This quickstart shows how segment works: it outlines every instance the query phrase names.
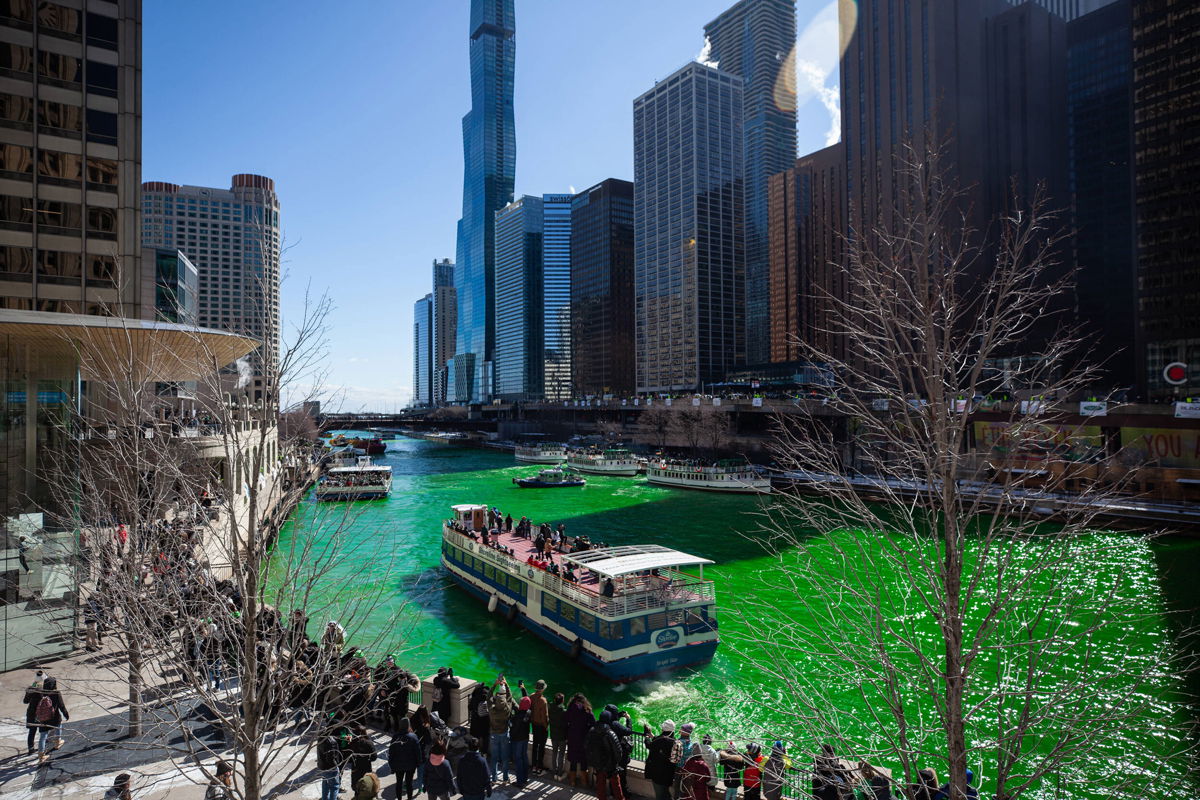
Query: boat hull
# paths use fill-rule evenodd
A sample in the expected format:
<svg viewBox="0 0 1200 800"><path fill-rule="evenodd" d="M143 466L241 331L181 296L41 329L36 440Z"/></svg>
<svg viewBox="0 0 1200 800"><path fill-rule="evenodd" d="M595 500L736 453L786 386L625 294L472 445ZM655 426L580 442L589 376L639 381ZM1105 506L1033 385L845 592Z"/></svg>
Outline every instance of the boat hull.
<svg viewBox="0 0 1200 800"><path fill-rule="evenodd" d="M586 481L541 482L535 479L518 479L516 482L520 488L560 488L581 487L585 485Z"/></svg>
<svg viewBox="0 0 1200 800"><path fill-rule="evenodd" d="M647 483L664 486L714 492L748 494L767 494L771 493L770 481L765 479L757 479L753 481L692 481L664 476L656 475L647 472Z"/></svg>
<svg viewBox="0 0 1200 800"><path fill-rule="evenodd" d="M518 462L541 464L558 464L562 463L564 459L561 455L557 456L537 455L538 456L517 454L515 458Z"/></svg>
<svg viewBox="0 0 1200 800"><path fill-rule="evenodd" d="M711 660L718 646L718 641L714 640L679 647L668 651L649 652L610 662L604 661L585 649L580 652L576 661L580 664L616 683L626 683L684 668L700 666ZM573 642L542 626L527 616L519 604L515 621L535 634L559 651L571 656ZM441 562L456 585L486 605L493 596L473 584L443 558ZM512 606L511 601L504 600L496 610L502 615Z"/></svg>
<svg viewBox="0 0 1200 800"><path fill-rule="evenodd" d="M568 460L568 464L573 470L584 473L599 475L605 475L625 477L634 477L638 472L638 467L636 464L615 466L609 467Z"/></svg>
<svg viewBox="0 0 1200 800"><path fill-rule="evenodd" d="M348 492L343 490L317 493L316 499L320 501L342 501L375 500L384 499L390 495L390 489L379 489L359 492Z"/></svg>

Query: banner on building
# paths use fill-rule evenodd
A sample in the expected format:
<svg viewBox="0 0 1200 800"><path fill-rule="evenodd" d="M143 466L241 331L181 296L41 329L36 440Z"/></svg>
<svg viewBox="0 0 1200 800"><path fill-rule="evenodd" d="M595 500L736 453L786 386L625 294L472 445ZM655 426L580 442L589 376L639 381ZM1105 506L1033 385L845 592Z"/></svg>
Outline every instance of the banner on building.
<svg viewBox="0 0 1200 800"><path fill-rule="evenodd" d="M1173 468L1200 468L1200 430L1187 429L1133 428L1121 428L1122 462L1132 465L1151 465Z"/></svg>
<svg viewBox="0 0 1200 800"><path fill-rule="evenodd" d="M757 407L763 407L763 397L754 397L752 400L752 406Z"/></svg>
<svg viewBox="0 0 1200 800"><path fill-rule="evenodd" d="M1102 417L1107 416L1107 401L1081 401L1079 404L1079 415L1089 417Z"/></svg>
<svg viewBox="0 0 1200 800"><path fill-rule="evenodd" d="M885 412L889 410L889 398L877 398L872 400L871 405L872 411L879 412Z"/></svg>
<svg viewBox="0 0 1200 800"><path fill-rule="evenodd" d="M1200 418L1200 402L1194 402L1189 399L1187 402L1175 402L1175 418Z"/></svg>
<svg viewBox="0 0 1200 800"><path fill-rule="evenodd" d="M1001 456L1036 461L1052 458L1071 461L1088 461L1098 459L1103 453L1103 439L1100 426L1070 426L1036 423L974 422L977 450Z"/></svg>

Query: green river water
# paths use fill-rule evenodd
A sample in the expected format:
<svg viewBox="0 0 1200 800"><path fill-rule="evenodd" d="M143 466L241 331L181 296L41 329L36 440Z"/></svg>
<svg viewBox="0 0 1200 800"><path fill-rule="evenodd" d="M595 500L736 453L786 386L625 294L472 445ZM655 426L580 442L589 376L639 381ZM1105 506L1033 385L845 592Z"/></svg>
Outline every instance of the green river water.
<svg viewBox="0 0 1200 800"><path fill-rule="evenodd" d="M386 606L350 636L350 644L382 636L403 665L424 676L450 665L459 676L490 681L503 672L515 688L517 678L547 680L551 691L583 691L596 707L612 701L631 712L634 722L693 721L723 738L737 734L796 741L780 708L790 707L788 686L770 674L757 630L773 621L745 611L747 596L776 607L781 617L793 612L786 595L765 596L760 575L775 563L754 540L760 528L760 499L648 486L643 479L590 476L584 489L520 490L509 479L536 473L537 466L515 464L511 454L399 438L375 461L393 466L393 491L387 500L354 504L349 539L354 542L354 556L335 568L322 588L335 604L349 604L376 592ZM610 544L661 543L714 560L704 575L716 582L722 643L713 661L701 669L617 687L581 668L530 633L509 624L449 582L439 568L440 524L456 503L487 503L519 517L565 523L569 534L583 534ZM1161 644L1194 647L1173 641L1178 624L1163 612L1200 607L1196 568L1200 563L1200 544L1184 538L1151 544L1134 534L1097 534L1105 543L1105 563L1089 563L1074 579L1089 580L1104 574L1120 575L1123 589L1142 600L1149 615L1108 650L1114 660ZM1177 725L1162 731L1162 742L1113 739L1106 748L1112 757L1103 770L1127 768L1112 759L1144 759L1186 736L1186 718L1180 710ZM1193 688L1167 677L1157 693L1176 696ZM1101 797L1105 794L1081 789L1060 797ZM401 623L390 630L379 629L398 609ZM280 540L284 549L297 533L288 529ZM305 503L297 514L313 515L314 505ZM345 504L321 504L322 513L331 508Z"/></svg>

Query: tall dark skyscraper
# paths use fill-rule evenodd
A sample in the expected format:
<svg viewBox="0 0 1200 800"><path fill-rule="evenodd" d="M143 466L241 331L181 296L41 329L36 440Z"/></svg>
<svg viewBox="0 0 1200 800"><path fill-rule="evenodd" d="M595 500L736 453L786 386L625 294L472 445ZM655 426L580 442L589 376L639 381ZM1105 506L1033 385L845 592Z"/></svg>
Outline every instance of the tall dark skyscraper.
<svg viewBox="0 0 1200 800"><path fill-rule="evenodd" d="M797 145L795 104L777 100L776 90L785 71L794 69L792 55L796 42L797 23L794 0L742 0L705 26L705 35L711 46L710 57L721 71L744 79L744 143L746 223L745 230L745 327L746 361L754 364L766 362L769 357L768 181L771 175L790 169L795 162Z"/></svg>
<svg viewBox="0 0 1200 800"><path fill-rule="evenodd" d="M1200 177L1200 7L1196 0L1134 0L1132 4L1136 213L1138 256L1138 342L1139 375L1150 398L1195 394L1200 388L1200 271L1200 203L1197 198ZM1161 373L1172 361L1187 364L1187 381L1178 387L1167 384Z"/></svg>
<svg viewBox="0 0 1200 800"><path fill-rule="evenodd" d="M470 30L471 110L463 117L464 165L463 212L458 225L457 242L456 283L458 307L457 351L451 363L448 390L451 400L462 402L486 400L492 394L495 327L492 311L494 306L494 213L512 201L515 177L515 129L513 103L515 60L515 23L514 0L472 0Z"/></svg>
<svg viewBox="0 0 1200 800"><path fill-rule="evenodd" d="M664 79L634 101L634 160L635 290L637 391L642 392L691 391L724 379L726 372L744 359L744 184L742 127L743 79L693 61Z"/></svg>
<svg viewBox="0 0 1200 800"><path fill-rule="evenodd" d="M1134 219L1133 206L1133 100L1131 10L1129 0L1121 0L1068 24L1068 133L1070 181L1073 214L1078 318L1093 336L1090 343L1105 360L1104 369L1112 386L1132 386L1135 382L1134 354L1136 293Z"/></svg>
<svg viewBox="0 0 1200 800"><path fill-rule="evenodd" d="M609 179L576 195L573 200L571 219L571 329L572 383L576 394L632 394L635 390L634 357L634 265L633 182Z"/></svg>

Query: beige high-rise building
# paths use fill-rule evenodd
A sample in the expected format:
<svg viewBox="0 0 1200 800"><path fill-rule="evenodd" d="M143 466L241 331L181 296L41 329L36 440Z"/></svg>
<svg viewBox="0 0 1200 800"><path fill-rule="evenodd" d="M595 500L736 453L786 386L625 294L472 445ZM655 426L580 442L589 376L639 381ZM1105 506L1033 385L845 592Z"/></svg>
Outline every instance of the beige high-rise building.
<svg viewBox="0 0 1200 800"><path fill-rule="evenodd" d="M175 248L182 252L199 270L199 326L242 334L263 343L245 362L250 378L240 374L233 384L248 391L252 399L263 399L266 376L271 374L278 358L279 317L280 241L279 202L272 179L260 175L234 174L229 190L152 181L142 184L142 242L145 246Z"/></svg>

